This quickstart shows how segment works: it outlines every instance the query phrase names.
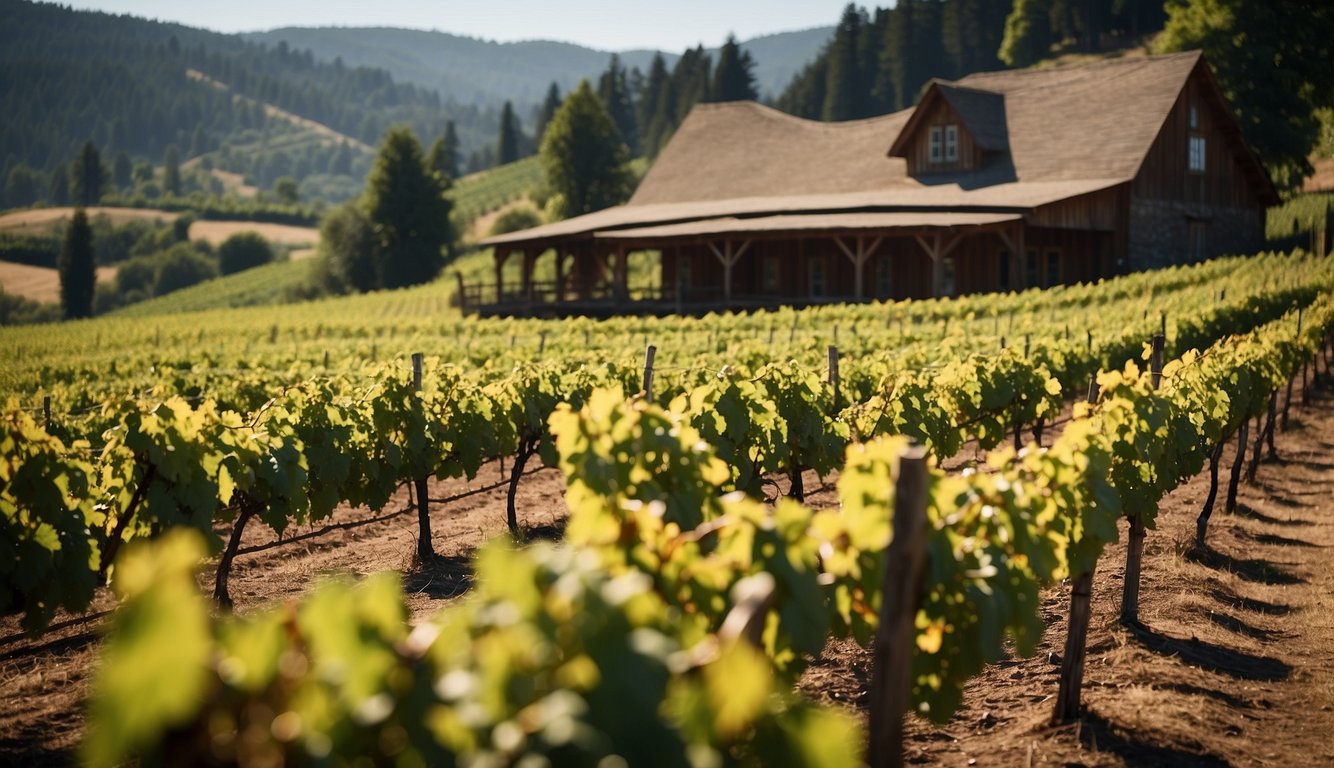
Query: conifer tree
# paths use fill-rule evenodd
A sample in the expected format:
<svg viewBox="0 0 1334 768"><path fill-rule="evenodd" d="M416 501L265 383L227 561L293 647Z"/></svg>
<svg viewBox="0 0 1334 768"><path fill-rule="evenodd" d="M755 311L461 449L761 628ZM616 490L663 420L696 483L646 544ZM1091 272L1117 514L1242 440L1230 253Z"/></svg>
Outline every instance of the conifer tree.
<svg viewBox="0 0 1334 768"><path fill-rule="evenodd" d="M511 102L507 100L504 104L500 119L496 156L497 164L502 165L517 161L519 152L519 129Z"/></svg>
<svg viewBox="0 0 1334 768"><path fill-rule="evenodd" d="M105 172L102 166L99 153L91 141L87 141L75 161L72 177L73 186L72 193L76 206L95 206L100 199L105 183Z"/></svg>
<svg viewBox="0 0 1334 768"><path fill-rule="evenodd" d="M562 199L560 214L567 217L580 215L621 203L627 198L631 190L632 177L627 167L629 152L602 101L585 79L567 98L550 123L540 150L540 159L546 185Z"/></svg>
<svg viewBox="0 0 1334 768"><path fill-rule="evenodd" d="M669 88L670 74L661 53L655 53L636 103L636 117L640 132L641 146L645 155L649 157L655 157L662 145L661 135L664 127L661 113L668 101L663 97Z"/></svg>
<svg viewBox="0 0 1334 768"><path fill-rule="evenodd" d="M862 75L860 71L859 38L866 21L864 14L855 4L850 3L845 8L827 52L826 87L820 118L826 121L842 121L861 116L860 105L864 98L866 89L862 85Z"/></svg>
<svg viewBox="0 0 1334 768"><path fill-rule="evenodd" d="M545 133L546 129L554 115L561 105L562 99L558 84L554 80L548 88L544 100L539 109L536 126L535 139L539 146Z"/></svg>
<svg viewBox="0 0 1334 768"><path fill-rule="evenodd" d="M607 70L599 78L598 96L602 99L606 110L620 134L622 140L633 155L638 153L638 133L630 93L626 79L626 72L620 63L619 56L613 53Z"/></svg>
<svg viewBox="0 0 1334 768"><path fill-rule="evenodd" d="M417 284L434 279L443 265L445 248L453 239L449 216L451 206L439 177L426 167L418 140L407 127L391 129L384 139L367 182L365 205L375 242L375 259L377 282L381 288L394 288Z"/></svg>
<svg viewBox="0 0 1334 768"><path fill-rule="evenodd" d="M757 95L753 73L754 63L749 53L743 50L737 42L734 35L730 34L719 52L719 58L712 82L710 101L719 102L757 99Z"/></svg>
<svg viewBox="0 0 1334 768"><path fill-rule="evenodd" d="M81 205L75 211L68 227L57 265L60 279L60 291L63 314L66 319L91 317L96 276L92 230L85 210Z"/></svg>

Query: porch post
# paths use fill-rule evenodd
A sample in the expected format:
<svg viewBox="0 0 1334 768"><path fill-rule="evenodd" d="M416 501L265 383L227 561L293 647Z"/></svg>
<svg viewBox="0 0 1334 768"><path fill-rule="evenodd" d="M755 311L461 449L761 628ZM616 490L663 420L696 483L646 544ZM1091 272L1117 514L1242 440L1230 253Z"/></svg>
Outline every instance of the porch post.
<svg viewBox="0 0 1334 768"><path fill-rule="evenodd" d="M739 248L733 249L733 241L724 239L724 247L722 251L712 242L707 243L709 247L722 264L724 272L724 297L726 305L730 307L732 296L732 269L751 244L750 240L743 241Z"/></svg>
<svg viewBox="0 0 1334 768"><path fill-rule="evenodd" d="M555 286L556 302L562 302L565 300L565 274L564 270L566 255L562 247L557 246L554 253L555 261Z"/></svg>
<svg viewBox="0 0 1334 768"><path fill-rule="evenodd" d="M868 246L863 237L859 235L856 239L856 247L855 251L849 248L840 237L835 237L834 241L853 264L855 276L855 298L860 299L864 297L864 266L882 242L883 238L877 236Z"/></svg>
<svg viewBox="0 0 1334 768"><path fill-rule="evenodd" d="M496 303L500 304L503 300L503 265L509 255L509 251L505 249L496 249L493 255L496 290Z"/></svg>

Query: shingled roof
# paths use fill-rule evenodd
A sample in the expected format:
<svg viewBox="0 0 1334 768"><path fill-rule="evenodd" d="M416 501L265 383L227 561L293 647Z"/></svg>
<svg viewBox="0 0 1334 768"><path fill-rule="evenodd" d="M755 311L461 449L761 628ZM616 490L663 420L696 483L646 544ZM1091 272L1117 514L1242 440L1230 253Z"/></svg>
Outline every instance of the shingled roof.
<svg viewBox="0 0 1334 768"><path fill-rule="evenodd" d="M905 165L901 159L885 157L884 150L912 113L912 109L864 120L830 123L801 119L750 101L696 105L654 163L630 201L630 206L693 201L868 191L906 182Z"/></svg>
<svg viewBox="0 0 1334 768"><path fill-rule="evenodd" d="M934 81L922 99L945 98L981 148L1006 156L1004 162L980 169L918 180L907 175L905 159L889 155L914 130L913 109L864 120L828 123L797 118L750 101L697 105L676 132L626 205L528 230L490 238L484 244L509 245L558 238L583 237L596 231L734 217L916 210L995 212L1023 209L1107 188L1134 178L1196 66L1202 64L1199 51L1159 56L1111 59L1080 66L973 74L954 82ZM1268 177L1245 143L1255 184L1270 185Z"/></svg>

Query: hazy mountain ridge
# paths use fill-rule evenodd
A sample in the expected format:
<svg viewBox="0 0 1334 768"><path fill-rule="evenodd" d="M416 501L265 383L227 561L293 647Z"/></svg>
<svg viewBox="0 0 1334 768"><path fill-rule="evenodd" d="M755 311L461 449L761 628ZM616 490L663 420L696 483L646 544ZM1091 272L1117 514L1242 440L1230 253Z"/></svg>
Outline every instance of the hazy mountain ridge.
<svg viewBox="0 0 1334 768"><path fill-rule="evenodd" d="M556 41L497 42L443 32L383 27L287 27L242 35L246 39L275 46L284 41L293 48L312 50L316 57L330 61L340 57L346 65L383 68L401 82L408 82L439 91L444 100L494 106L509 98L524 114L541 100L553 79L567 92L584 77L592 79L605 69L612 52ZM755 59L757 87L762 96L779 94L799 69L816 56L832 35L832 26L755 37L741 44ZM624 66L647 71L655 51L638 49L617 52ZM682 52L662 51L669 69Z"/></svg>

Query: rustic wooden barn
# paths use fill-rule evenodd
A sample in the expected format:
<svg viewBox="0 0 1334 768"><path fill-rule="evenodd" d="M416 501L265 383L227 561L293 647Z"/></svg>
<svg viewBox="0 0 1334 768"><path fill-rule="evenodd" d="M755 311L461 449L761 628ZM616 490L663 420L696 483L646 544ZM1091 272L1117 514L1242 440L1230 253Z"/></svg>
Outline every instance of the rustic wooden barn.
<svg viewBox="0 0 1334 768"><path fill-rule="evenodd" d="M933 81L913 109L861 121L822 123L793 117L752 102L699 105L691 112L626 205L490 239L497 263L494 286L460 286L468 308L488 314L591 314L692 312L1011 290L1092 280L1118 273L1251 250L1263 240L1265 209L1279 200L1269 177L1247 144L1201 53L1115 59L1084 66L975 74L953 82ZM627 284L627 254L645 249L661 254L661 288L631 297ZM540 258L554 261L555 283L539 284L532 277ZM522 278L509 286L501 281L505 263L519 258Z"/></svg>

